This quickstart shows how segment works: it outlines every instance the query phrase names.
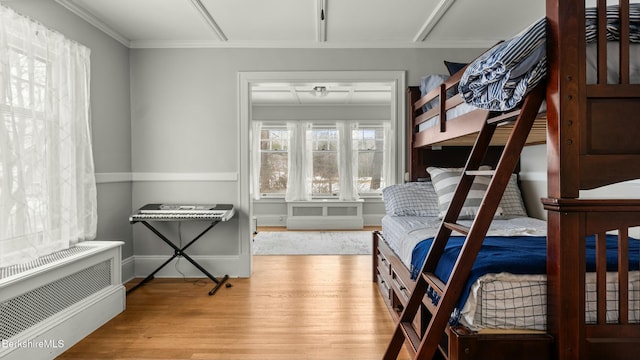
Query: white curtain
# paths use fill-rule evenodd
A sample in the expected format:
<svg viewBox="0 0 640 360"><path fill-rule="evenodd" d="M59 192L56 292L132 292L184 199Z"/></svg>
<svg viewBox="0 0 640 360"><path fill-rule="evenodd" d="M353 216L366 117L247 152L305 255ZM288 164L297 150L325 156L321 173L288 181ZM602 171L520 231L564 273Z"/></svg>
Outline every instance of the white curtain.
<svg viewBox="0 0 640 360"><path fill-rule="evenodd" d="M312 199L312 190L311 181L313 174L312 149L311 141L307 141L308 135L311 125L309 122L297 121L287 123L287 128L289 132L288 176L287 187L285 197L286 201L307 201Z"/></svg>
<svg viewBox="0 0 640 360"><path fill-rule="evenodd" d="M97 224L96 189L90 135L89 83L90 77L90 50L0 4L0 267L23 262L72 246L79 241L95 238Z"/></svg>
<svg viewBox="0 0 640 360"><path fill-rule="evenodd" d="M339 199L349 201L359 199L357 180L358 178L358 154L357 139L354 144L353 131L358 129L357 123L353 122L340 121L336 123L338 134L338 162L339 184Z"/></svg>
<svg viewBox="0 0 640 360"><path fill-rule="evenodd" d="M251 150L252 158L252 165L251 188L252 196L254 200L259 200L261 197L260 189L261 157L261 139L262 121L252 121L251 141L252 151Z"/></svg>

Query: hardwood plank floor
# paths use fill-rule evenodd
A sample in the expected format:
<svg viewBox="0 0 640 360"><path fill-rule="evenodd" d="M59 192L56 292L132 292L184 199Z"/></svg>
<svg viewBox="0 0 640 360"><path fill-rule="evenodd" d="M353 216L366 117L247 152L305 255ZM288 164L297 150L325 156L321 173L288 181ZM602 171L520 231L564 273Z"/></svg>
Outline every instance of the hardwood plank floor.
<svg viewBox="0 0 640 360"><path fill-rule="evenodd" d="M64 353L58 359L165 359L286 360L381 359L394 329L394 324L372 280L370 256L254 256L252 278L230 279L231 288L221 288L214 296L207 296L212 282L199 279L154 279L127 296L127 310L103 326ZM408 353L403 349L398 359L410 359Z"/></svg>

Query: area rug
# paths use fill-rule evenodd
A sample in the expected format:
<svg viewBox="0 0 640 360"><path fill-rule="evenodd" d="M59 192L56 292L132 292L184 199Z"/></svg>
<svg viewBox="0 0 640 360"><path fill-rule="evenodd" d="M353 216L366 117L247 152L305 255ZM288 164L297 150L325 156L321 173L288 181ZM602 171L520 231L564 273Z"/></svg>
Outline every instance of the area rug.
<svg viewBox="0 0 640 360"><path fill-rule="evenodd" d="M254 237L253 244L253 255L365 255L372 254L372 233L368 231L261 231Z"/></svg>

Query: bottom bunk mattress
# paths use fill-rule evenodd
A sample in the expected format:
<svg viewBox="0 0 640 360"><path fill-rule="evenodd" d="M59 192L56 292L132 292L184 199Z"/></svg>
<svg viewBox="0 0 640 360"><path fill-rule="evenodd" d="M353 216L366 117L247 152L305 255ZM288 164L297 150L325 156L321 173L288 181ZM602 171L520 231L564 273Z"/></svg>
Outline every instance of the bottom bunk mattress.
<svg viewBox="0 0 640 360"><path fill-rule="evenodd" d="M547 321L546 312L546 277L544 273L546 269L546 223L542 220L525 217L515 217L510 219L494 220L487 236L486 247L498 251L497 253L481 253L478 258L497 259L500 252L499 248L519 249L515 256L537 258L537 262L525 262L532 273L516 274L512 272L502 271L476 275L467 285L468 291L452 316L452 322L458 322L475 331L494 329L546 330ZM418 273L429 248L431 239L436 233L441 221L438 217L384 216L382 223L384 240L408 269L415 269ZM629 277L629 318L631 322L640 322L640 278L638 270L638 256L640 252L640 241L630 240L629 252L634 258L630 266L631 271ZM610 274L607 280L607 321L617 322L617 276ZM596 291L594 274L587 274L586 284L587 290L587 308L586 319L587 323L596 323ZM453 237L451 243L451 254L457 256L455 241L462 242L461 238ZM444 278L448 277L447 270L437 270L438 275ZM493 264L489 260L483 266L491 271ZM450 270L451 264L447 265L442 261L442 268ZM462 225L470 225L472 220L460 221ZM529 256L529 251L534 252L534 247L539 255Z"/></svg>

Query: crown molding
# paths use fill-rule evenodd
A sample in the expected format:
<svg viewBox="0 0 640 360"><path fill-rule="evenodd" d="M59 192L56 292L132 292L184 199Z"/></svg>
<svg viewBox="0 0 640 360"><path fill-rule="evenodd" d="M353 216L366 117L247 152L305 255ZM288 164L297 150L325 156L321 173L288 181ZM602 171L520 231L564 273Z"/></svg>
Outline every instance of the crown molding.
<svg viewBox="0 0 640 360"><path fill-rule="evenodd" d="M240 42L228 41L224 42L216 41L192 41L188 40L180 41L131 41L130 48L142 49L199 48L252 48L259 49L263 48L284 49L374 49L431 48L476 48L485 49L496 44L500 39L474 41L466 40L446 40L415 42L411 41L403 42L384 41L368 42L342 42L340 43L307 41L299 42Z"/></svg>
<svg viewBox="0 0 640 360"><path fill-rule="evenodd" d="M131 41L110 27L100 20L95 16L86 10L78 6L71 0L54 0L59 4L100 30L125 46L130 47Z"/></svg>

